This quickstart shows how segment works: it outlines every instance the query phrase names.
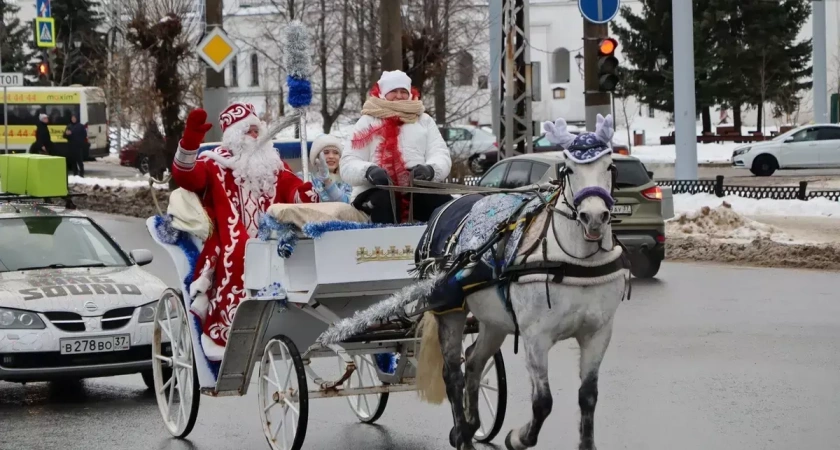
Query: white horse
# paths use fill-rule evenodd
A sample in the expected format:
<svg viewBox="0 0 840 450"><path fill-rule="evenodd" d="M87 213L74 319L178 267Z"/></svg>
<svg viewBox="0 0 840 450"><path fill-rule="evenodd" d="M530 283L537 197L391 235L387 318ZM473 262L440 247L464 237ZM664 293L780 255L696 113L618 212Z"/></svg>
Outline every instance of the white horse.
<svg viewBox="0 0 840 450"><path fill-rule="evenodd" d="M442 403L445 393L451 405L454 425L450 433L450 444L460 450L474 449L472 441L479 426L478 397L482 371L509 334L516 334L521 339L532 386L532 416L529 422L509 432L505 441L506 449L521 450L536 446L541 427L552 409L553 401L548 378L548 352L558 341L575 338L580 346L580 450L594 450L594 412L597 401L599 368L610 341L615 313L626 293L629 273L620 260L622 248L614 242L610 223L614 170L609 145L612 135L611 117L598 116L598 131L576 137L566 132L564 120L545 124L550 137L567 148L566 162L558 177L559 191L542 214L545 228L525 232L543 234L535 237L542 240L534 252L516 257L513 266L537 262L547 264L526 266L533 270L512 272L514 276L500 289L498 284L467 295L465 310L436 315L426 312L421 325L422 341L418 359L417 383L423 399L431 403ZM466 352L466 374L461 372L462 337L469 311L480 322L477 340Z"/></svg>

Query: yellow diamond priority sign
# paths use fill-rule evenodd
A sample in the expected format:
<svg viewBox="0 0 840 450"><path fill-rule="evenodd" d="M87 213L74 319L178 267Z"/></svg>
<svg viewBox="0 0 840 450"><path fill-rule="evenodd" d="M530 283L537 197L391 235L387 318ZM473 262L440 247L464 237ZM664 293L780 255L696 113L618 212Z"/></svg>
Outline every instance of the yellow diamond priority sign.
<svg viewBox="0 0 840 450"><path fill-rule="evenodd" d="M202 59L217 72L221 72L232 58L238 53L239 49L221 28L215 28L210 32L204 38L198 45L197 52Z"/></svg>

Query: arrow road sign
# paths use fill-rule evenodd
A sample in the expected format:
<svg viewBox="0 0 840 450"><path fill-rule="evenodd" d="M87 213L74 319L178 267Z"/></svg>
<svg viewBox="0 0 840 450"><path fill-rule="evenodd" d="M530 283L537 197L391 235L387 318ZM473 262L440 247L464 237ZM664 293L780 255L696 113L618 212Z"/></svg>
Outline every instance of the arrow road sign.
<svg viewBox="0 0 840 450"><path fill-rule="evenodd" d="M596 24L604 24L613 20L619 11L620 0L578 0L578 3L581 14L589 21Z"/></svg>
<svg viewBox="0 0 840 450"><path fill-rule="evenodd" d="M0 87L12 87L23 86L23 82L24 78L22 73L0 73Z"/></svg>

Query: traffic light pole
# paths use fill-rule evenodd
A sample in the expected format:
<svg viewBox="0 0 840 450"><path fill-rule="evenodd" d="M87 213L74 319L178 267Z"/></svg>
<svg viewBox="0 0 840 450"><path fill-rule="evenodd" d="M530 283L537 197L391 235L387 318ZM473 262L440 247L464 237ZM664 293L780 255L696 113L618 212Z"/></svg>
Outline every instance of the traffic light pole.
<svg viewBox="0 0 840 450"><path fill-rule="evenodd" d="M214 125L207 133L206 138L209 141L222 141L222 134L220 126L218 122L220 114L228 105L228 92L225 82L225 71L219 72L208 66L205 69L205 75L206 85L203 97L203 106L207 113L208 117L208 121ZM223 0L205 0L206 32L209 33L216 27L222 28L223 18Z"/></svg>
<svg viewBox="0 0 840 450"><path fill-rule="evenodd" d="M591 132L595 131L596 120L597 114L608 115L611 111L611 93L599 91L599 69L598 65L599 55L599 42L603 39L608 37L608 24L595 24L584 19L584 75L586 129Z"/></svg>
<svg viewBox="0 0 840 450"><path fill-rule="evenodd" d="M813 100L814 120L817 124L829 122L827 111L828 96L827 91L827 69L826 8L826 0L813 0L812 5L813 43Z"/></svg>
<svg viewBox="0 0 840 450"><path fill-rule="evenodd" d="M695 103L695 79L692 0L672 0L673 13L672 20L674 68L674 111L676 152L675 171L675 178L679 180L696 180L698 176L696 114Z"/></svg>

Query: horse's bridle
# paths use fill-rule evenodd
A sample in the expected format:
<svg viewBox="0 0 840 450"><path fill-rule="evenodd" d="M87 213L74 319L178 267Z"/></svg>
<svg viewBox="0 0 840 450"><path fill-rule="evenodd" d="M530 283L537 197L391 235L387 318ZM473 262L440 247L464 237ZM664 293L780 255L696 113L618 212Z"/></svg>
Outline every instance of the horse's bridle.
<svg viewBox="0 0 840 450"><path fill-rule="evenodd" d="M614 193L617 176L617 167L611 163L607 170L611 172L611 183L609 192L600 186L588 186L575 193L571 185L570 175L574 171L566 165L558 169L558 178L550 181L557 187L556 195L545 203L547 209L581 225L579 218L578 208L584 199L595 196L603 199L610 212L615 203ZM609 251L612 249L603 249L602 244L603 237L598 243L598 249L589 255L582 257L574 256L563 247L558 235L552 215L549 219L551 229L555 239L563 252L574 258L581 259L587 259L602 251ZM564 206L569 209L569 213L556 207L561 198ZM569 186L573 193L573 197L570 202L566 193L566 186Z"/></svg>

